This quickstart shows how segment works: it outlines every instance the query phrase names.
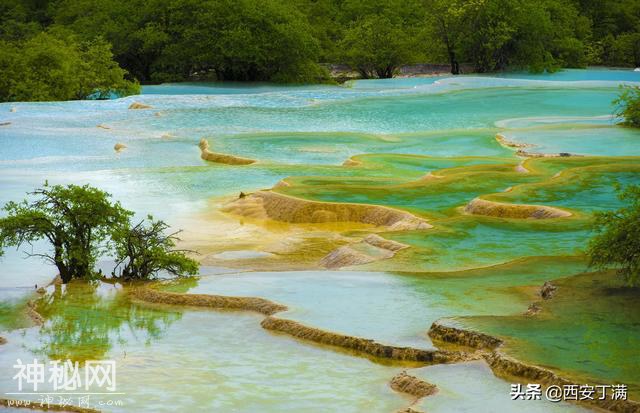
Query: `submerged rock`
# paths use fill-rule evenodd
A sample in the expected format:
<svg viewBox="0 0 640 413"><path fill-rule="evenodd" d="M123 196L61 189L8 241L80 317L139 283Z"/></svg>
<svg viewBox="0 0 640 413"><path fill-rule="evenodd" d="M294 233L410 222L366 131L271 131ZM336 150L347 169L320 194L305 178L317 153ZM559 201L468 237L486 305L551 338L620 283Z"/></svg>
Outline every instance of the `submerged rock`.
<svg viewBox="0 0 640 413"><path fill-rule="evenodd" d="M273 189L280 188L290 187L291 185L284 179L281 180L273 186Z"/></svg>
<svg viewBox="0 0 640 413"><path fill-rule="evenodd" d="M199 147L201 151L201 158L207 161L232 165L246 165L251 164L256 162L255 160L246 158L239 157L218 153L213 152L209 150L209 142L204 138L202 138L199 143Z"/></svg>
<svg viewBox="0 0 640 413"><path fill-rule="evenodd" d="M428 332L429 337L433 340L441 341L472 348L486 350L494 350L503 344L503 341L495 337L482 333L470 330L462 329L445 325L438 321L435 321L431 326Z"/></svg>
<svg viewBox="0 0 640 413"><path fill-rule="evenodd" d="M376 357L389 359L433 363L450 363L473 359L473 355L467 353L438 350L427 350L408 347L400 347L381 344L372 340L330 332L304 325L296 321L271 317L266 317L261 324L263 328L288 334L297 338L321 344L339 347Z"/></svg>
<svg viewBox="0 0 640 413"><path fill-rule="evenodd" d="M117 152L119 152L127 148L127 145L126 145L122 143L116 143L114 146L114 150Z"/></svg>
<svg viewBox="0 0 640 413"><path fill-rule="evenodd" d="M554 384L562 380L557 375L550 370L536 366L527 364L515 359L502 354L496 351L484 355L485 359L493 371L502 375L530 380L536 383Z"/></svg>
<svg viewBox="0 0 640 413"><path fill-rule="evenodd" d="M507 218L526 219L545 219L567 217L571 216L571 213L558 208L548 206L540 205L510 204L495 202L476 198L464 207L464 212L470 214Z"/></svg>
<svg viewBox="0 0 640 413"><path fill-rule="evenodd" d="M433 228L425 220L407 212L376 205L322 202L300 199L270 191L258 191L243 198L234 200L223 207L222 211L259 219L271 219L277 221L293 223L312 223L349 222L367 224L386 227L392 230L412 230Z"/></svg>
<svg viewBox="0 0 640 413"><path fill-rule="evenodd" d="M142 109L149 109L154 108L150 105L149 105L137 102L133 102L128 108L129 109L135 110Z"/></svg>
<svg viewBox="0 0 640 413"><path fill-rule="evenodd" d="M6 344L7 342L7 340L3 337L0 336L0 345Z"/></svg>
<svg viewBox="0 0 640 413"><path fill-rule="evenodd" d="M348 266L359 265L393 257L397 251L407 248L410 246L394 241L385 239L375 234L370 234L361 241L350 245L340 247L332 251L320 260L320 264L327 268L338 268Z"/></svg>
<svg viewBox="0 0 640 413"><path fill-rule="evenodd" d="M542 306L537 302L532 302L524 313L525 316L534 316L538 314L542 311Z"/></svg>
<svg viewBox="0 0 640 413"><path fill-rule="evenodd" d="M428 181L433 180L442 179L445 177L443 176L437 175L430 171L423 176L422 176L421 180Z"/></svg>
<svg viewBox="0 0 640 413"><path fill-rule="evenodd" d="M546 281L543 285L540 290L540 294L543 299L547 300L553 298L554 295L557 289L557 287L553 285L550 281Z"/></svg>
<svg viewBox="0 0 640 413"><path fill-rule="evenodd" d="M29 300L27 303L26 311L26 315L31 319L34 324L40 326L44 324L44 318L37 312L36 308L36 304L34 300Z"/></svg>
<svg viewBox="0 0 640 413"><path fill-rule="evenodd" d="M409 247L410 246L396 241L386 239L376 234L370 234L362 241L370 245L375 246L379 248L384 249L395 252Z"/></svg>
<svg viewBox="0 0 640 413"><path fill-rule="evenodd" d="M566 386L573 386L578 387L580 386L548 369L534 365L528 364L504 354L497 350L497 340L501 345L502 341L482 333L444 326L436 321L428 333L432 338L436 337L441 340L469 346L488 351L477 352L473 355L480 355L487 363L496 376L527 383L540 383L544 387L553 385L561 387ZM640 403L630 400L614 400L610 398L596 400L573 400L567 399L567 401L594 406L603 409L615 412L631 413L640 412Z"/></svg>
<svg viewBox="0 0 640 413"><path fill-rule="evenodd" d="M554 153L544 153L530 152L522 150L518 150L516 153L517 156L532 158L542 158L565 157L581 157L582 155L567 153L568 152Z"/></svg>
<svg viewBox="0 0 640 413"><path fill-rule="evenodd" d="M513 142L507 139L504 135L500 134L496 134L495 139L502 145L506 147L513 148L524 148L533 146L533 145L525 143L521 143Z"/></svg>
<svg viewBox="0 0 640 413"><path fill-rule="evenodd" d="M390 383L390 387L395 391L408 394L414 396L419 399L434 394L437 390L437 386L427 382L414 376L410 375L404 371L393 377Z"/></svg>
<svg viewBox="0 0 640 413"><path fill-rule="evenodd" d="M351 167L354 166L358 166L362 165L362 162L350 158L346 160L345 160L342 165Z"/></svg>
<svg viewBox="0 0 640 413"><path fill-rule="evenodd" d="M394 255L387 251L386 253L376 256L359 251L351 246L346 245L338 248L332 251L320 260L320 264L324 267L329 269L333 269L350 266L360 265L391 257Z"/></svg>
<svg viewBox="0 0 640 413"><path fill-rule="evenodd" d="M175 305L204 307L221 309L245 310L258 312L265 315L271 315L278 312L287 310L286 306L258 297L241 297L225 296L202 294L183 294L160 291L148 288L137 288L131 292L132 297L145 302Z"/></svg>
<svg viewBox="0 0 640 413"><path fill-rule="evenodd" d="M565 386L574 386L578 389L580 385L558 375L550 370L534 365L530 365L505 355L497 351L484 354L483 356L496 376L505 377L510 379L514 378L526 383L540 383L544 387L553 385L562 387ZM640 403L630 400L614 400L608 397L604 399L596 397L592 400L584 400L576 401L569 399L566 400L597 407L613 412L630 413L640 412Z"/></svg>

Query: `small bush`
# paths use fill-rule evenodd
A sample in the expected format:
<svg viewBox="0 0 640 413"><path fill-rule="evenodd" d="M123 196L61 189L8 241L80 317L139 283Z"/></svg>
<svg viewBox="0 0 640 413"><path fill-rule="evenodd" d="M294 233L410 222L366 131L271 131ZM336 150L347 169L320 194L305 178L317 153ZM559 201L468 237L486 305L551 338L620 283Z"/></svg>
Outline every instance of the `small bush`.
<svg viewBox="0 0 640 413"><path fill-rule="evenodd" d="M634 127L640 127L640 87L634 86L621 86L621 93L613 102L616 107L616 114L624 119L623 124Z"/></svg>

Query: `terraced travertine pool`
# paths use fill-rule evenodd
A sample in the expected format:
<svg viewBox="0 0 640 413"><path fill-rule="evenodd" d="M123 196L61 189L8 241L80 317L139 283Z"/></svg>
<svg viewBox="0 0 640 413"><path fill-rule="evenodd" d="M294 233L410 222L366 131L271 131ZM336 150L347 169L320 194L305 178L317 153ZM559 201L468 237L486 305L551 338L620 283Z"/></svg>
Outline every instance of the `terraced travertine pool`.
<svg viewBox="0 0 640 413"><path fill-rule="evenodd" d="M359 81L343 86L289 86L226 84L171 84L145 87L141 96L105 101L0 104L0 144L0 203L18 199L44 182L90 184L104 189L142 217L149 213L183 230L183 245L200 252L201 276L153 286L172 293L260 297L289 307L274 316L324 331L427 351L447 347L426 335L433 322L484 332L504 341L501 353L583 383L629 385L629 397L640 400L639 293L607 273L591 273L583 254L595 212L620 207L613 183L640 184L640 131L616 125L611 104L621 84L640 84L638 71L603 70L567 70L548 75L470 76ZM0 391L15 393L15 359L116 360L121 405L100 405L102 411L339 412L392 412L408 408L432 412L580 411L588 406L543 401L510 401L510 379L498 378L482 358L442 365L385 359L260 328L264 314L146 303L129 296L132 287L106 283L51 286L40 296L33 287L47 285L55 275L54 268L36 260L24 260L20 251L6 251L0 262L0 335L8 341L0 347ZM402 371L439 386L437 394L419 400L390 388L391 379ZM207 139L212 151L257 160L252 165L229 165L202 161L198 141ZM557 293L535 317L523 315L546 280L558 285ZM366 241L372 234L406 246L391 253L377 241ZM28 315L30 299L45 323L38 327ZM152 110L128 110L132 101L152 105ZM525 205L544 205L534 220ZM492 206L505 204L509 213L493 214ZM127 150L114 152L115 143L127 144ZM109 270L109 256L99 264ZM36 394L15 397L38 399Z"/></svg>

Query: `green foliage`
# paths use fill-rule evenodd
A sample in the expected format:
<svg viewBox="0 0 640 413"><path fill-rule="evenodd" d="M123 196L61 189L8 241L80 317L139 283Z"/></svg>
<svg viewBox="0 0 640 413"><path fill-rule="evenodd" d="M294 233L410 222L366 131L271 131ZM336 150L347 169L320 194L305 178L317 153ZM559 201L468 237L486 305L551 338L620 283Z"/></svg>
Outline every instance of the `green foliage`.
<svg viewBox="0 0 640 413"><path fill-rule="evenodd" d="M586 47L582 40L590 35L589 19L582 17L572 3L559 0L551 0L536 2L525 0L477 0L473 1L453 0L428 0L429 11L426 17L426 37L438 41L430 47L436 57L449 60L453 73L457 73L460 62L471 64L476 71L483 72L519 68L524 68L533 71L553 71L560 67L582 67L586 65Z"/></svg>
<svg viewBox="0 0 640 413"><path fill-rule="evenodd" d="M616 114L624 119L623 124L634 127L640 127L640 87L635 86L620 86L621 92L617 98L612 102L616 107Z"/></svg>
<svg viewBox="0 0 640 413"><path fill-rule="evenodd" d="M597 233L591 241L588 252L591 258L591 265L599 269L614 268L626 280L629 285L640 285L640 186L630 186L623 192L619 188L621 200L628 201L628 205L615 211L597 213L595 229Z"/></svg>
<svg viewBox="0 0 640 413"><path fill-rule="evenodd" d="M173 275L196 275L199 266L196 261L187 257L184 250L178 250L174 249L178 233L166 234L169 225L160 220L156 221L153 217L148 216L149 223L145 225L144 220L132 227L127 226L119 228L113 235L117 264L113 273L114 277L130 280L147 280L155 276L161 271L165 271Z"/></svg>
<svg viewBox="0 0 640 413"><path fill-rule="evenodd" d="M447 60L451 66L451 74L459 74L460 57L462 41L464 37L464 26L463 19L465 14L465 10L461 1L455 0L451 1L445 0L427 0L427 6L430 12L426 15L424 38L433 40L427 43L428 47L427 54L435 59Z"/></svg>
<svg viewBox="0 0 640 413"><path fill-rule="evenodd" d="M106 246L105 241L114 229L127 224L131 213L121 207L119 203L113 203L109 201L110 194L87 185L83 186L70 185L64 186L46 184L30 194L36 197L35 201L10 202L3 207L8 216L0 219L0 247L13 246L19 247L24 244L30 244L35 241L45 239L50 243L53 251L40 254L28 253L28 255L42 257L56 265L64 284L73 279L91 279L94 275L93 268L97 258Z"/></svg>
<svg viewBox="0 0 640 413"><path fill-rule="evenodd" d="M84 42L78 41L76 36L60 29L47 32L42 32L24 41L0 41L0 47L4 51L0 56L0 101L42 101L84 99L91 97L96 98L106 98L113 94L123 96L139 92L139 85L124 78L126 72L113 61L109 44L100 38Z"/></svg>
<svg viewBox="0 0 640 413"><path fill-rule="evenodd" d="M159 71L171 73L179 72L185 79L196 75L213 77L218 80L234 80L316 81L321 72L316 63L319 50L317 41L310 35L311 30L304 16L297 10L275 0L266 0L258 3L248 0L223 0L199 2L188 0L178 0L173 3L171 24L167 28L173 41L163 52L158 63Z"/></svg>
<svg viewBox="0 0 640 413"><path fill-rule="evenodd" d="M181 318L181 312L176 310L151 308L132 303L126 291L121 290L113 295L101 294L98 288L100 284L96 282L72 282L63 286L55 285L54 290L45 294L37 302L37 310L48 322L38 330L42 347L33 349L51 359L69 359L75 362L83 363L87 360L102 360L117 342L120 346L125 342L127 335L121 333L125 331L135 332L135 336L149 342L160 337L169 325Z"/></svg>
<svg viewBox="0 0 640 413"><path fill-rule="evenodd" d="M592 36L586 40L592 45L587 48L596 52L590 56L589 63L596 64L603 64L613 66L640 66L640 48L639 44L640 26L640 3L636 0L604 0L594 1L580 0L580 14L589 20L592 27Z"/></svg>
<svg viewBox="0 0 640 413"><path fill-rule="evenodd" d="M415 43L410 35L400 23L395 23L386 16L371 15L354 22L352 26L347 29L341 44L344 62L357 69L364 78L391 78L401 65L411 63L416 60Z"/></svg>
<svg viewBox="0 0 640 413"><path fill-rule="evenodd" d="M195 275L198 270L198 263L185 255L186 250L174 250L177 233L165 235L168 225L149 216L149 224L145 225L144 221L132 227L130 221L133 213L121 207L119 203L110 202L108 193L86 185L50 186L46 184L30 194L37 197L33 202L9 202L3 207L8 216L0 219L0 255L3 247L13 246L18 247L40 240L48 241L53 251L42 253L27 253L28 256L39 256L56 265L63 282L67 283L73 279L95 279L94 265L101 254L114 251L118 262L113 274L116 278L146 280L155 277L159 271L165 271L173 275Z"/></svg>
<svg viewBox="0 0 640 413"><path fill-rule="evenodd" d="M137 83L126 80L127 76L146 82L194 80L222 80L304 82L324 81L329 76L318 63L348 63L366 77L390 77L399 66L414 63L450 63L452 73L458 73L462 67L481 72L516 69L536 71L554 71L561 67L584 67L589 64L640 66L640 3L636 0L214 0L70 0L42 1L4 0L0 7L0 100L56 100L96 98L137 93Z"/></svg>
<svg viewBox="0 0 640 413"><path fill-rule="evenodd" d="M255 1L251 0L216 0L196 1L192 0L150 1L135 0L124 2L120 0L63 0L55 10L54 17L56 23L93 37L102 35L113 44L116 59L139 79L147 81L170 81L194 79L211 80L230 80L317 81L327 76L317 64L319 47L306 18L298 9L278 0Z"/></svg>
<svg viewBox="0 0 640 413"><path fill-rule="evenodd" d="M613 43L612 46L610 61L613 64L621 66L631 66L640 67L640 32L635 32L633 33L625 33L618 36Z"/></svg>
<svg viewBox="0 0 640 413"><path fill-rule="evenodd" d="M400 66L419 62L424 55L423 47L420 41L421 26L424 21L424 10L419 2L411 0L402 2L395 0L380 1L376 0L365 1L361 0L349 0L342 3L337 18L339 23L342 27L341 38L338 42L338 50L334 56L339 62L348 64L355 69L365 78L379 77L384 78L391 78Z"/></svg>

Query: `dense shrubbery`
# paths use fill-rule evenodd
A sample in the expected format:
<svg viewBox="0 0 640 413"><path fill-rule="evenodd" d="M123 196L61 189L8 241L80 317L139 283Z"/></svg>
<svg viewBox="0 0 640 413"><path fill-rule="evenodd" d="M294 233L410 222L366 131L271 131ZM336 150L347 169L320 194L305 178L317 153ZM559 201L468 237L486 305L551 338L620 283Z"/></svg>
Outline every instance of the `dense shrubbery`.
<svg viewBox="0 0 640 413"><path fill-rule="evenodd" d="M640 1L631 0L278 0L6 0L0 4L0 100L76 99L97 96L134 93L137 86L130 80L161 81L196 79L225 80L267 80L289 82L320 81L327 75L317 62L348 63L366 77L390 77L400 65L418 62L449 63L455 74L462 63L482 72L515 68L552 71L560 67L583 67L588 64L640 66Z"/></svg>
<svg viewBox="0 0 640 413"><path fill-rule="evenodd" d="M615 211L601 212L596 215L596 235L592 240L589 246L589 254L591 258L591 265L601 269L613 268L631 285L640 286L640 186L629 186L624 191L620 190L620 199L627 202L626 206Z"/></svg>
<svg viewBox="0 0 640 413"><path fill-rule="evenodd" d="M624 119L622 124L635 127L640 127L640 87L626 86L622 86L620 95L613 102L617 109L616 114Z"/></svg>
<svg viewBox="0 0 640 413"><path fill-rule="evenodd" d="M107 98L113 95L122 96L139 93L139 83L124 79L126 72L112 59L111 46L100 37L87 41L79 41L76 35L59 31L53 32L40 32L27 40L15 41L0 41L0 101L39 101L68 100L92 98Z"/></svg>

